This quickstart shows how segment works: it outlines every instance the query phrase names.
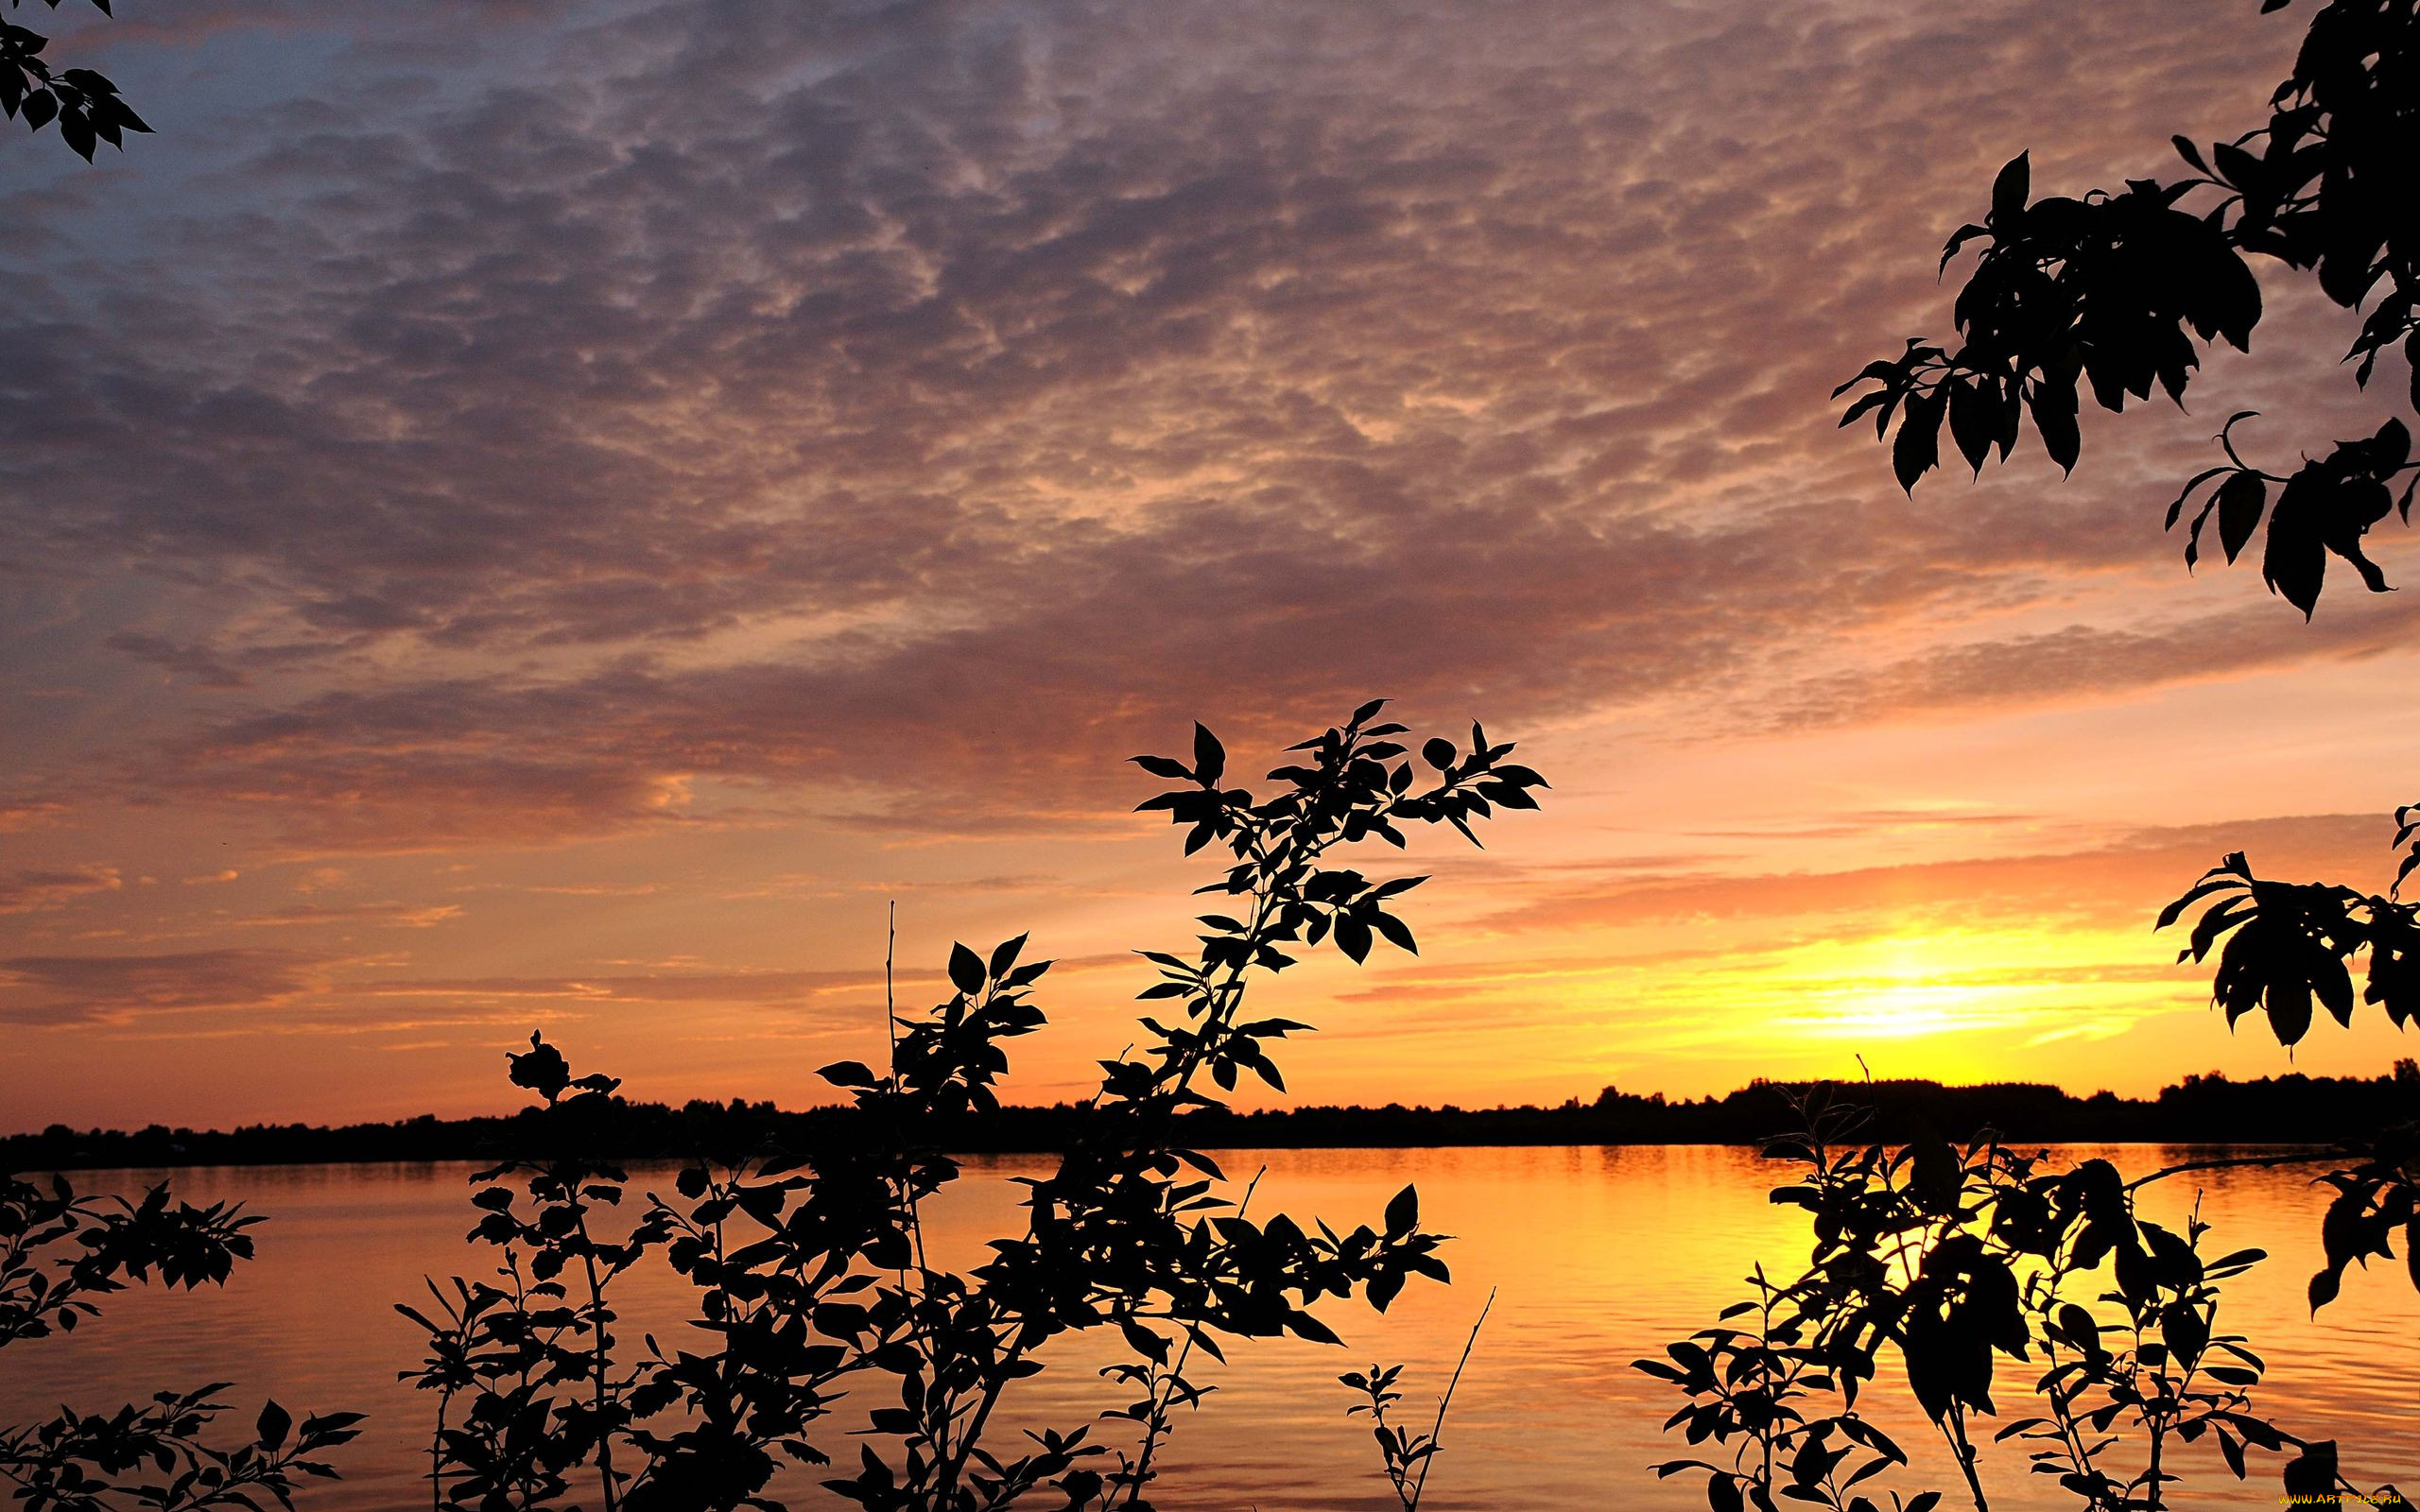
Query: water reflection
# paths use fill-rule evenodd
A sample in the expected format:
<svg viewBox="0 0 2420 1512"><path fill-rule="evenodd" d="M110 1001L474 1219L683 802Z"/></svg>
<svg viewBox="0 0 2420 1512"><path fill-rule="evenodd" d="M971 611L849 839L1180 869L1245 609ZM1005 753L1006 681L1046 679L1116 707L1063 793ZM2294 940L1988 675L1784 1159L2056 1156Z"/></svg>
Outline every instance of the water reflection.
<svg viewBox="0 0 2420 1512"><path fill-rule="evenodd" d="M1344 1350L1290 1340L1243 1345L1199 1374L1219 1389L1177 1429L1156 1500L1168 1508L1382 1509L1393 1504L1363 1421L1343 1417L1350 1399L1335 1375L1380 1360L1404 1364L1409 1403L1441 1388L1489 1286L1500 1295L1465 1375L1424 1506L1438 1510L1702 1506L1700 1477L1658 1484L1645 1467L1682 1452L1657 1427L1677 1400L1626 1365L1710 1320L1755 1258L1781 1268L1803 1257L1802 1214L1765 1200L1782 1169L1726 1146L1234 1152L1219 1157L1233 1177L1269 1168L1253 1209L1352 1222L1374 1217L1407 1180L1420 1184L1424 1221L1451 1233L1455 1287L1414 1284L1385 1317L1337 1310ZM306 1506L335 1512L426 1506L423 1452L431 1401L395 1380L422 1341L390 1304L421 1295L421 1276L482 1271L495 1252L459 1243L471 1221L463 1166L424 1164L199 1170L175 1174L182 1196L246 1201L273 1220L256 1230L261 1255L220 1293L128 1292L77 1335L13 1346L0 1363L0 1422L21 1422L68 1404L91 1411L163 1386L232 1379L243 1421L263 1394L298 1408L372 1412L363 1439L346 1448L343 1485L314 1488ZM2218 1248L2267 1247L2273 1259L2229 1288L2225 1320L2269 1360L2268 1413L2305 1436L2338 1438L2356 1480L2420 1482L2412 1371L2404 1363L2420 1312L2400 1266L2349 1279L2343 1298L2311 1320L2301 1289L2317 1263L2320 1194L2290 1171L2208 1173L2200 1188ZM1036 1173L1040 1160L972 1158L962 1185L926 1211L928 1241L961 1263L1018 1217L1012 1176ZM1069 1349L1002 1407L1020 1426L1073 1428L1121 1398L1092 1372L1111 1355ZM685 1301L674 1278L657 1268L635 1278L624 1310L632 1330L678 1331ZM2055 1506L2059 1494L2029 1481L2014 1445L1986 1454L1995 1507ZM1877 1413L1937 1477L1955 1475L1909 1410ZM2198 1478L2198 1503L2273 1500L2274 1479L2238 1488ZM2145 1170L2182 1155L2135 1147L2067 1152ZM777 1492L800 1508L845 1505L798 1471ZM2195 1188L2174 1182L2145 1214L2180 1228ZM90 1173L78 1184L132 1192L145 1173ZM669 1170L638 1170L632 1187L669 1186ZM847 1421L836 1421L821 1441L845 1452Z"/></svg>

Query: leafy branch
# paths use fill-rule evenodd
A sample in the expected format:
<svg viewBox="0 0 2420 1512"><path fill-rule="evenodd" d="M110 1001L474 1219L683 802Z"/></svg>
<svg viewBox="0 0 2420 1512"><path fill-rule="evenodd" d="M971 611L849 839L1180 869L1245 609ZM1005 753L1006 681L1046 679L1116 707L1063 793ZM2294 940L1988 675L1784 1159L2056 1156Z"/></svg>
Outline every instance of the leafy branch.
<svg viewBox="0 0 2420 1512"><path fill-rule="evenodd" d="M121 98L116 86L104 76L85 68L53 69L43 55L50 40L43 34L9 22L0 22L0 114L22 121L35 134L56 122L61 140L89 163L99 142L122 148L125 132L150 133L151 128ZM91 0L103 15L111 14L110 0ZM8 0L11 13L20 9L25 0ZM54 11L60 0L44 0Z"/></svg>
<svg viewBox="0 0 2420 1512"><path fill-rule="evenodd" d="M62 1410L49 1421L0 1430L0 1479L13 1487L12 1501L29 1512L104 1512L123 1506L171 1512L258 1505L251 1493L264 1493L289 1508L296 1477L337 1478L337 1470L316 1455L356 1437L355 1412L306 1417L300 1425L273 1400L261 1410L251 1441L215 1449L202 1436L227 1406L215 1399L228 1384L216 1382L187 1392L158 1391L149 1402L102 1414ZM174 1201L166 1184L151 1187L141 1201L78 1195L62 1176L42 1182L0 1172L0 1347L73 1331L98 1313L95 1297L155 1279L173 1289L224 1283L235 1263L253 1256L250 1228L263 1221L230 1203L199 1207Z"/></svg>
<svg viewBox="0 0 2420 1512"><path fill-rule="evenodd" d="M1226 1341L1286 1334L1337 1344L1320 1303L1357 1297L1382 1312L1413 1276L1449 1279L1408 1187L1375 1224L1339 1228L1249 1215L1191 1130L1247 1073L1283 1090L1273 1050L1308 1024L1243 1015L1249 987L1326 942L1357 963L1380 941L1417 948L1396 901L1422 878L1374 879L1333 855L1369 838L1402 847L1412 824L1449 825L1466 835L1498 809L1531 809L1544 781L1474 726L1468 749L1438 737L1412 754L1376 699L1290 752L1265 799L1228 782L1224 747L1197 725L1189 759L1138 757L1145 770L1182 784L1141 804L1184 827L1188 855L1218 844L1230 865L1201 891L1238 901L1202 918L1195 953L1140 952L1161 973L1143 998L1183 1003L1182 1021L1142 1020L1143 1041L1109 1060L1055 1169L1027 1179L1024 1231L992 1241L989 1260L962 1272L933 1266L922 1247L920 1205L959 1177L956 1161L917 1140L939 1121L996 1108L1011 1041L1046 1026L1033 994L1051 963L1025 959L1026 937L948 954L948 998L922 1015L886 1009L887 1069L839 1060L821 1074L849 1096L852 1117L817 1148L697 1151L618 1240L593 1222L622 1200L624 1174L602 1159L617 1082L580 1075L540 1036L510 1060L513 1081L539 1093L544 1151L518 1153L475 1177L480 1238L505 1251L495 1280L431 1287L437 1308L402 1308L430 1339L417 1381L439 1396L430 1463L435 1506L511 1512L562 1501L583 1469L615 1512L779 1506L766 1496L778 1452L805 1465L830 1463L810 1435L845 1391L872 1403L851 1470L821 1484L873 1512L996 1512L1046 1487L1074 1512L1144 1512L1176 1412L1207 1394L1184 1374L1196 1349L1223 1360ZM1139 1430L1131 1452L1091 1441L1096 1425L1028 1433L1013 1452L995 1445L994 1410L1011 1384L1040 1372L1053 1339L1113 1329L1130 1356L1104 1373L1142 1398L1104 1416ZM691 1285L710 1349L620 1351L609 1294L626 1274L656 1256Z"/></svg>
<svg viewBox="0 0 2420 1512"><path fill-rule="evenodd" d="M1417 1512L1432 1460L1443 1451L1442 1435L1445 1418L1466 1365L1496 1296L1492 1289L1472 1329L1444 1391L1439 1397L1435 1417L1426 1435L1387 1421L1388 1411L1403 1399L1395 1388L1404 1367L1374 1365L1365 1372L1349 1372L1340 1376L1339 1382L1364 1399L1348 1409L1348 1416L1370 1415L1384 1470L1404 1512Z"/></svg>
<svg viewBox="0 0 2420 1512"><path fill-rule="evenodd" d="M2029 156L2014 157L1996 176L1985 219L1960 227L1944 246L1941 269L1972 245L1980 251L1953 302L1956 349L1910 337L1898 357L1871 362L1834 396L1873 384L1850 403L1841 424L1870 417L1905 490L1941 464L1941 429L1976 474L1995 452L2005 461L2028 419L2049 457L2070 472L2081 455L2080 389L2112 413L2160 389L2180 405L2199 359L2196 341L2247 350L2263 304L2249 259L2262 256L2313 276L2325 297L2347 310L2369 310L2346 357L2366 387L2380 352L2398 343L2412 360L2412 404L2420 407L2420 249L2408 211L2410 163L2420 157L2420 38L2412 0L2330 0L2315 11L2289 78L2272 94L2269 121L2208 150L2179 135L2172 145L2192 174L2172 180L2131 180L2122 191L2032 199ZM2416 475L2394 497L2394 479L2419 471L2403 422L2389 418L2371 438L2343 441L2284 478L2245 465L2222 430L2227 461L2189 482L2167 515L2171 529L2196 488L2222 479L2196 519L2185 552L2188 568L2199 558L2202 526L2215 512L2226 558L2235 561L2267 515L2263 578L2308 618L2317 604L2330 555L2345 559L2373 593L2386 590L2385 575L2363 554L2362 538L2393 509L2408 523Z"/></svg>

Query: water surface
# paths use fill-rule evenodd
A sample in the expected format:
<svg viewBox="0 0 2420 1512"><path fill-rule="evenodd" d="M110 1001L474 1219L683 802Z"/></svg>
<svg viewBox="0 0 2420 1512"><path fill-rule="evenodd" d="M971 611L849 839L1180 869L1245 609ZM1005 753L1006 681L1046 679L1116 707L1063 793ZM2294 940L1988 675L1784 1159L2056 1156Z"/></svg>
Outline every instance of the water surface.
<svg viewBox="0 0 2420 1512"><path fill-rule="evenodd" d="M1373 1222L1394 1191L1416 1181L1426 1227L1453 1233L1451 1288L1414 1282L1385 1317L1328 1304L1346 1348L1246 1340L1196 1374L1219 1387L1165 1448L1156 1501L1168 1509L1296 1511L1392 1508L1364 1419L1347 1419L1339 1372L1381 1361L1406 1365L1407 1404L1426 1416L1491 1286L1499 1294L1454 1404L1425 1510L1703 1508L1703 1477L1658 1482L1646 1467L1690 1452L1657 1428L1679 1398L1627 1365L1713 1319L1755 1259L1783 1270L1805 1256L1803 1214L1765 1199L1787 1169L1731 1146L1237 1151L1219 1157L1231 1177L1268 1168L1253 1211ZM272 1220L255 1229L261 1254L221 1291L130 1290L75 1335L13 1346L0 1355L0 1423L25 1422L63 1403L93 1411L167 1386L230 1379L243 1424L267 1394L296 1409L368 1411L365 1435L342 1452L343 1484L309 1486L305 1509L391 1512L428 1504L424 1455L432 1400L395 1379L419 1357L420 1334L390 1305L422 1295L423 1275L482 1275L496 1252L468 1245L467 1165L203 1168L170 1174L187 1199L240 1199ZM2242 1170L2199 1177L2217 1251L2257 1245L2273 1257L2228 1289L2221 1329L2248 1334L2272 1369L2260 1399L2274 1420L2306 1437L2336 1437L2356 1481L2420 1484L2420 1386L2409 1350L2420 1330L2420 1305L2399 1263L2349 1277L2343 1297L2312 1321L2302 1306L2325 1192L2292 1171ZM1038 1157L972 1158L963 1183L927 1215L928 1239L956 1263L974 1259L983 1239L1019 1225L1012 1177L1044 1169ZM1080 1340L1001 1409L1018 1427L1075 1427L1126 1396L1093 1374L1108 1355ZM2273 1504L2274 1459L2240 1487L2200 1448L2187 1451L2185 1506ZM1986 1450L1986 1480L1996 1508L2063 1505L2013 1444ZM679 1280L658 1266L633 1277L622 1306L635 1326L670 1330L684 1314ZM1911 1407L1868 1399L1918 1460L1908 1491L1955 1474ZM2135 1172L2208 1152L2135 1147L2098 1151ZM800 1509L847 1506L799 1472L776 1493ZM2179 1227L2196 1190L2187 1179L2155 1197L2145 1214ZM135 1191L160 1173L91 1172L76 1177L84 1189ZM2002 1362L1997 1396L2010 1417L2031 1374ZM844 1414L828 1420L819 1443L855 1459ZM631 1186L669 1189L669 1169L641 1169Z"/></svg>

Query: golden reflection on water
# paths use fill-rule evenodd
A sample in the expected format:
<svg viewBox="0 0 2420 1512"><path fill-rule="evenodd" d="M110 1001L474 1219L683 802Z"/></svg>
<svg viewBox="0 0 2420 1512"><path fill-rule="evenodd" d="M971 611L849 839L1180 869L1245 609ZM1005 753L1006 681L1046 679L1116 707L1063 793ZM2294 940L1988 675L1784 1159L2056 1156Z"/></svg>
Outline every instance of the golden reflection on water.
<svg viewBox="0 0 2420 1512"><path fill-rule="evenodd" d="M1216 1391L1165 1450L1157 1502L1171 1509L1380 1509L1393 1506L1363 1419L1347 1419L1339 1372L1378 1362L1405 1365L1408 1406L1434 1398L1490 1286L1499 1294L1457 1397L1424 1506L1436 1512L1703 1506L1700 1477L1657 1482L1647 1466L1686 1452L1657 1429L1678 1399L1627 1364L1711 1321L1755 1261L1787 1275L1805 1258L1804 1212L1766 1201L1789 1168L1730 1146L1228 1152L1219 1158L1237 1185L1266 1164L1253 1212L1322 1216L1340 1228L1374 1218L1402 1184L1419 1184L1424 1226L1452 1233L1453 1287L1414 1284L1385 1316L1334 1308L1344 1349L1290 1340L1236 1344L1226 1367L1196 1358ZM305 1512L424 1507L424 1453L430 1400L394 1379L418 1357L418 1332L389 1308L421 1294L422 1274L476 1273L494 1253L458 1242L472 1223L462 1164L202 1169L174 1174L189 1199L240 1198L273 1220L257 1230L261 1254L221 1293L127 1292L77 1335L10 1347L0 1359L0 1423L25 1422L63 1403L93 1411L165 1385L232 1379L243 1423L265 1394L299 1409L370 1411L369 1431L340 1463L346 1482L312 1489ZM2200 1177L2215 1251L2258 1246L2272 1258L2227 1287L2221 1329L2245 1333L2272 1368L2257 1400L2279 1424L2306 1437L2336 1437L2355 1481L2420 1484L2420 1386L2408 1351L2420 1329L2420 1306L2399 1263L2349 1278L2343 1297L2312 1321L2303 1307L2325 1194L2296 1173L2242 1169ZM1013 1177L1044 1168L1031 1157L971 1158L963 1183L925 1211L935 1263L973 1261L984 1239L1019 1224ZM1093 1374L1112 1346L1080 1340L1002 1408L1021 1427L1076 1427L1123 1397ZM2273 1503L2274 1460L2242 1486L2199 1449L2188 1452L2184 1506ZM1918 1460L1903 1490L1936 1485L1955 1472L1885 1381L1867 1403ZM1994 1507L2056 1507L2063 1500L2011 1444L1984 1450ZM648 1328L675 1348L683 1303L674 1278L656 1268L624 1298L631 1344ZM2104 1154L2132 1174L2169 1163L2189 1152L2138 1146L2063 1151L2066 1160ZM2196 1190L2189 1177L2152 1196L2144 1215L2181 1229ZM798 1472L778 1488L794 1507L845 1506ZM2010 1418L2032 1373L2003 1362L1996 1394ZM86 1173L79 1185L131 1191L144 1173ZM844 1414L821 1441L853 1457ZM632 1188L669 1187L669 1170L640 1169Z"/></svg>

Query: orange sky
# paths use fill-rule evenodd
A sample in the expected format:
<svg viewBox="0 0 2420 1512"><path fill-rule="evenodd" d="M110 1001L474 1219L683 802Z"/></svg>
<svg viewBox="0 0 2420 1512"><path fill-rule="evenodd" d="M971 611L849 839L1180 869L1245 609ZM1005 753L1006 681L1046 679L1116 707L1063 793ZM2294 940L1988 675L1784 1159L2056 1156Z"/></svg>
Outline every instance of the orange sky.
<svg viewBox="0 0 2420 1512"><path fill-rule="evenodd" d="M2336 361L2358 322L2278 277L2252 355L2210 353L2191 407L2091 417L2073 480L2039 455L1900 495L1869 435L1835 431L1831 385L1947 316L1932 260L2007 156L2030 147L2037 194L2168 171L2168 134L2229 135L2256 120L2298 29L2244 3L1719 4L799 6L210 0L61 37L122 85L161 132L87 170L47 141L0 154L0 1126L355 1118L510 1108L499 1054L536 1025L643 1096L818 1099L812 1067L879 1045L883 908L898 900L905 986L930 991L946 945L1033 931L1055 1027L1023 1044L1012 1096L1065 1097L1127 1040L1137 946L1183 946L1197 868L1133 804L1153 787L1121 759L1216 727L1242 767L1379 694L1423 729L1481 718L1555 782L1545 811L1416 858L1439 878L1408 909L1424 954L1289 974L1268 1002L1322 1027L1284 1063L1306 1101L1558 1101L1605 1085L1696 1095L1763 1074L2016 1077L2142 1093L2192 1070L2286 1071L2274 1043L2228 1034L2151 916L2227 849L2267 872L2383 886L2416 734L2411 600L2335 585L2308 627L2247 569L2187 576L2158 519L2224 414L2269 469L2375 426L2408 377L2391 358L2365 397ZM2323 1023L2291 1066L2367 1074L2411 1050L2371 1011L2350 1034ZM2375 553L2400 582L2420 559L2392 526Z"/></svg>

